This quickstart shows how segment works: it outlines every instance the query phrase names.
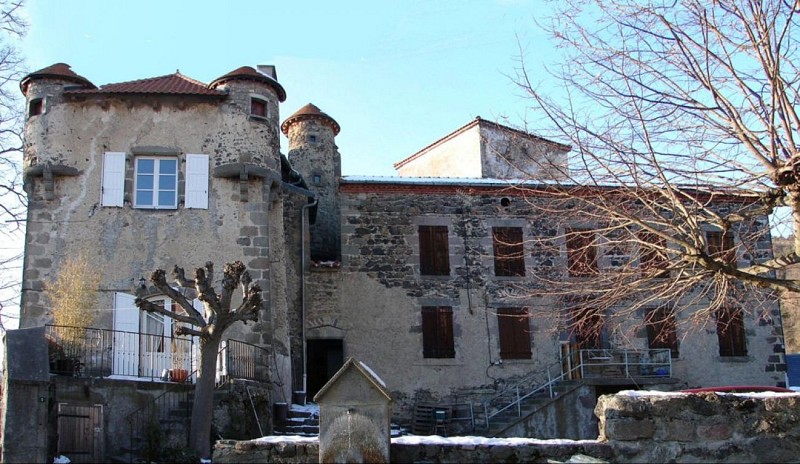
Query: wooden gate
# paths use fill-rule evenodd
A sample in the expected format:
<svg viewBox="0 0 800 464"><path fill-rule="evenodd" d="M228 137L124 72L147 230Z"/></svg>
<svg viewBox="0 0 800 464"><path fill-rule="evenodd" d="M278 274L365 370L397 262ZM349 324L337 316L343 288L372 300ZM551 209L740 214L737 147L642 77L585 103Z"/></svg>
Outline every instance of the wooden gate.
<svg viewBox="0 0 800 464"><path fill-rule="evenodd" d="M76 405L65 403L59 403L57 424L58 430L58 447L57 454L66 456L74 463L88 463L104 461L103 405Z"/></svg>

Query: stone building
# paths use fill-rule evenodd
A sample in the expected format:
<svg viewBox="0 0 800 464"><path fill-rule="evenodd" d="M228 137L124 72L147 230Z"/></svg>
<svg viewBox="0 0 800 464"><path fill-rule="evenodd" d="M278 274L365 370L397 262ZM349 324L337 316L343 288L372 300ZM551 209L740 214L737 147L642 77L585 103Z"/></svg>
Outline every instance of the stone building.
<svg viewBox="0 0 800 464"><path fill-rule="evenodd" d="M61 62L27 75L20 84L27 103L24 164L29 205L20 328L38 328L54 322L45 291L69 255L87 250L101 278L92 327L109 334L100 343L108 354L94 356L79 375L115 379L157 380L177 369L192 369L192 355L179 345L170 320L135 310L134 295L173 305L144 280L153 269L242 261L265 292L259 323L234 327L227 336L243 348L260 382L271 385L273 401L288 401L294 391L312 398L350 356L374 367L392 393L396 420L410 423L425 404L448 409L447 421L465 420L461 428L479 429L492 410L480 410L508 385L551 391L560 380L583 380L574 401L581 417L591 416L596 392L652 383L667 387L729 384L780 384L785 379L779 314L769 325L759 325L754 316L743 321L740 340L747 350L720 355L714 329L680 338L680 352L654 342L641 329L635 338L580 346L606 350L592 359L606 365L586 366L574 356L575 336L559 331L554 319L522 317L528 308L558 308L556 299L531 293L520 296L511 290L527 284L526 276L543 269L562 274L567 266L567 244L555 251L531 249L527 241L553 225L530 202L545 202L535 186L566 178L569 147L478 118L395 165L400 177L341 177L341 156L335 141L340 125L311 103L280 122L279 105L286 95L272 66L241 67L206 84L178 73L99 87ZM223 356L221 376L235 374L235 360ZM289 139L287 156L280 154L279 130ZM512 186L520 178L530 183L524 190Z"/></svg>

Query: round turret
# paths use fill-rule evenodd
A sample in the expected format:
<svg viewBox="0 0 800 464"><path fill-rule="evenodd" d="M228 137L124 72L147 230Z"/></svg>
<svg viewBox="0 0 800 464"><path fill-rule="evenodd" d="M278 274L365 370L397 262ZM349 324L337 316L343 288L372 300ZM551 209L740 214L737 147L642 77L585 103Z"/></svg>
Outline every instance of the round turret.
<svg viewBox="0 0 800 464"><path fill-rule="evenodd" d="M289 140L288 158L293 168L303 176L309 189L315 193L318 203L318 210L316 222L311 228L311 256L313 260L338 260L340 256L340 213L338 197L338 188L341 175L341 157L335 143L335 136L340 132L340 126L336 121L310 102L285 120L280 127Z"/></svg>

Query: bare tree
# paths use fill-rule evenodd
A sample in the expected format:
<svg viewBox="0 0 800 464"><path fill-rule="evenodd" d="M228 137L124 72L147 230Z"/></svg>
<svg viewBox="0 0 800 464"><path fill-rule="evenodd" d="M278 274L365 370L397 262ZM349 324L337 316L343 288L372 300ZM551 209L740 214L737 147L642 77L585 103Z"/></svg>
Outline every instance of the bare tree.
<svg viewBox="0 0 800 464"><path fill-rule="evenodd" d="M202 312L194 307L191 301L181 292L170 286L166 279L166 272L160 269L153 272L150 277L150 282L164 295L169 297L183 309L179 312L174 312L142 298L137 298L135 303L140 310L157 313L172 318L180 324L174 333L178 335L198 336L200 342L199 363L191 421L191 448L202 458L210 458L210 435L212 420L217 355L223 335L230 326L237 322L256 321L262 304L261 288L256 284L251 285L252 280L243 263L237 260L224 266L220 295L216 293L213 287L213 263L207 262L204 267L195 269L194 280L186 279L184 269L175 266L173 273L174 281L178 286L194 290L196 297L203 305ZM232 308L235 291L241 286L242 300L238 306Z"/></svg>
<svg viewBox="0 0 800 464"><path fill-rule="evenodd" d="M23 114L20 110L17 85L24 72L22 59L18 51L16 42L24 33L26 26L20 16L23 0L0 0L0 235L4 243L0 247L0 313L5 317L9 316L4 309L17 305L21 275L22 238L26 199L23 192L21 179L22 145L22 124ZM2 318L0 318L0 329L2 329Z"/></svg>
<svg viewBox="0 0 800 464"><path fill-rule="evenodd" d="M800 89L797 23L800 3L794 0L575 0L559 3L560 11L543 26L564 53L563 65L550 72L563 87L563 94L545 90L523 53L516 80L546 120L550 135L572 145L569 169L554 166L563 180L531 196L531 204L548 215L553 226L551 235L537 238L534 247L544 252L566 247L570 280L537 272L537 284L568 304L567 318L575 332L589 332L606 318L628 318L634 310L666 305L668 317L685 310L688 320L708 324L714 314L719 324L737 315L743 299L772 299L778 292L800 292L800 281L776 276L775 271L800 261L800 153L797 141L800 118L796 110ZM793 234L793 248L773 259L769 249L769 217L778 218L784 206L785 230Z"/></svg>

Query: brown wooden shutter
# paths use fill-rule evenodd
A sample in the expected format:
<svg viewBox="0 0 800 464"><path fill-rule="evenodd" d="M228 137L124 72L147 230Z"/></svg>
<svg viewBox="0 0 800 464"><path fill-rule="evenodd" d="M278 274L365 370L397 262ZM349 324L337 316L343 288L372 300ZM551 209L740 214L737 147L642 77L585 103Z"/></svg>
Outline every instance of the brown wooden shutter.
<svg viewBox="0 0 800 464"><path fill-rule="evenodd" d="M495 276L525 276L524 251L522 233L522 228L516 227L495 227L493 230L493 240L495 271Z"/></svg>
<svg viewBox="0 0 800 464"><path fill-rule="evenodd" d="M729 231L708 231L706 234L707 250L708 254L723 261L728 264L735 264L736 256L734 246L733 233Z"/></svg>
<svg viewBox="0 0 800 464"><path fill-rule="evenodd" d="M498 327L500 346L500 356L504 359L530 359L532 354L530 340L530 332L527 311L520 308L498 308Z"/></svg>
<svg viewBox="0 0 800 464"><path fill-rule="evenodd" d="M595 236L594 232L588 229L575 228L567 229L566 238L566 243L568 259L568 268L570 276L589 276L597 273L597 251L595 243Z"/></svg>
<svg viewBox="0 0 800 464"><path fill-rule="evenodd" d="M422 307L423 356L426 358L451 358L455 357L452 314L452 308L448 307L427 307Z"/></svg>
<svg viewBox="0 0 800 464"><path fill-rule="evenodd" d="M717 330L720 356L747 356L746 339L743 317L741 309L725 308L717 311Z"/></svg>
<svg viewBox="0 0 800 464"><path fill-rule="evenodd" d="M667 258L662 250L666 247L666 241L662 238L652 233L646 232L641 232L637 234L640 241L640 253L639 260L640 271L648 277L660 278L669 277L669 271L666 271L668 265ZM653 246L648 246L649 243Z"/></svg>
<svg viewBox="0 0 800 464"><path fill-rule="evenodd" d="M448 230L447 226L419 226L419 245L420 273L423 275L450 275L448 236Z"/></svg>

